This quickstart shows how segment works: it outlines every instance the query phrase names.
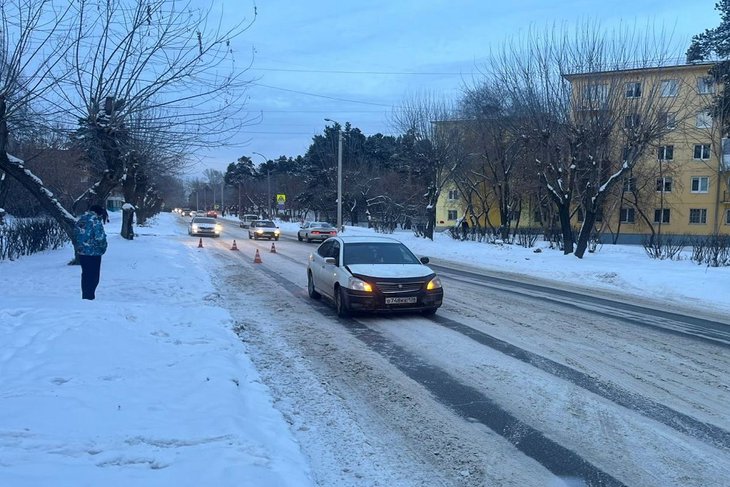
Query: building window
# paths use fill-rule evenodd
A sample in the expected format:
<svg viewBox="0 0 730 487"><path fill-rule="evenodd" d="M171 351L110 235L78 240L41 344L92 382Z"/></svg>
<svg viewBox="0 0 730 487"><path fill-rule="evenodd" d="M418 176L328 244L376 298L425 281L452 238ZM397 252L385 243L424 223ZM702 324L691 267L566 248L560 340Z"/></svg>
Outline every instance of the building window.
<svg viewBox="0 0 730 487"><path fill-rule="evenodd" d="M666 223L666 224L670 223L670 209L655 209L654 216L654 223Z"/></svg>
<svg viewBox="0 0 730 487"><path fill-rule="evenodd" d="M695 144L694 147L694 154L693 158L696 160L706 160L710 158L711 152L711 148L710 144Z"/></svg>
<svg viewBox="0 0 730 487"><path fill-rule="evenodd" d="M712 128L712 117L710 111L703 111L697 113L696 118L696 128Z"/></svg>
<svg viewBox="0 0 730 487"><path fill-rule="evenodd" d="M659 122L660 126L667 129L672 130L676 128L676 114L668 112L661 112L659 115Z"/></svg>
<svg viewBox="0 0 730 487"><path fill-rule="evenodd" d="M679 80L675 79L671 79L667 80L661 80L661 97L675 97L678 95L679 87Z"/></svg>
<svg viewBox="0 0 730 487"><path fill-rule="evenodd" d="M621 208L620 211L620 221L623 223L634 223L635 221L635 209L633 208Z"/></svg>
<svg viewBox="0 0 730 487"><path fill-rule="evenodd" d="M448 200L458 200L459 198L459 194L458 190L449 190L448 193Z"/></svg>
<svg viewBox="0 0 730 487"><path fill-rule="evenodd" d="M656 181L656 192L662 192L667 193L672 192L672 182L673 182L671 177L666 177L662 178L658 178Z"/></svg>
<svg viewBox="0 0 730 487"><path fill-rule="evenodd" d="M689 218L689 224L707 224L707 209L690 209Z"/></svg>
<svg viewBox="0 0 730 487"><path fill-rule="evenodd" d="M640 118L638 114L631 114L633 115L629 115L625 116L624 121L624 126L626 129L630 129L638 127L640 124Z"/></svg>
<svg viewBox="0 0 730 487"><path fill-rule="evenodd" d="M625 88L626 98L639 98L641 95L641 82L629 82L625 84Z"/></svg>
<svg viewBox="0 0 730 487"><path fill-rule="evenodd" d="M628 178L624 178L623 183L623 191L626 192L632 192L636 190L636 180L633 176Z"/></svg>
<svg viewBox="0 0 730 487"><path fill-rule="evenodd" d="M663 160L668 161L673 160L673 145L665 145L667 146L662 146L658 147L658 160Z"/></svg>
<svg viewBox="0 0 730 487"><path fill-rule="evenodd" d="M709 185L709 177L691 177L691 193L708 193Z"/></svg>
<svg viewBox="0 0 730 487"><path fill-rule="evenodd" d="M715 91L715 86L714 79L710 76L706 76L702 77L697 77L697 89L699 94L713 94Z"/></svg>
<svg viewBox="0 0 730 487"><path fill-rule="evenodd" d="M457 210L448 210L448 214L447 219L450 220L456 220L457 218Z"/></svg>
<svg viewBox="0 0 730 487"><path fill-rule="evenodd" d="M608 97L609 88L608 84L602 83L604 84L590 84L584 87L582 94L584 106L588 108L597 108L605 103Z"/></svg>
<svg viewBox="0 0 730 487"><path fill-rule="evenodd" d="M689 220L690 224L697 225L707 224L707 208L690 208L689 213Z"/></svg>
<svg viewBox="0 0 730 487"><path fill-rule="evenodd" d="M582 208L578 208L576 214L577 222L583 222L584 220L584 216Z"/></svg>
<svg viewBox="0 0 730 487"><path fill-rule="evenodd" d="M725 213L725 223L726 225L730 225L730 209L727 209Z"/></svg>

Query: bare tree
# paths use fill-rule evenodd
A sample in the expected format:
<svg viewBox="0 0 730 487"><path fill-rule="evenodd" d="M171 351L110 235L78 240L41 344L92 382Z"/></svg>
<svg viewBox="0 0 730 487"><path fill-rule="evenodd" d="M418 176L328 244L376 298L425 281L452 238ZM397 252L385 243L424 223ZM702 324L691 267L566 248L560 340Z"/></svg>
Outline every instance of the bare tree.
<svg viewBox="0 0 730 487"><path fill-rule="evenodd" d="M677 98L661 96L659 79L643 84L641 96L629 97L626 72L636 69L666 65L678 58L672 53L670 39L660 32L625 29L612 36L602 31L599 26L588 23L572 32L556 28L541 34L530 32L523 43L509 43L495 58L488 72L509 94L512 103L525 115L522 135L534 151L539 177L558 210L565 254L573 252L574 244L570 215L576 200L583 213L583 219L574 254L581 259L595 230L596 219L600 217L605 198L612 187L623 179L648 151L668 130L663 115L677 110Z"/></svg>
<svg viewBox="0 0 730 487"><path fill-rule="evenodd" d="M157 137L171 147L182 142L188 149L224 145L228 137L249 120L238 118L243 112L243 98L248 80L243 78L245 71L236 68L230 41L244 32L254 20L244 19L233 27L224 29L211 18L211 10L203 11L168 0L85 0L79 3L78 14L80 19L76 47L68 61L70 66L77 67L71 82L59 84L57 94L74 108L74 114L81 122L75 137L86 149L93 164L103 169L98 183L78 200L104 198L119 182L131 152L128 147L149 130L163 135Z"/></svg>
<svg viewBox="0 0 730 487"><path fill-rule="evenodd" d="M32 174L25 171L21 161L6 157L8 123L21 106L28 106L32 100L43 109L46 121L79 127L74 131L76 145L85 151L92 171L98 178L94 185L77 198L74 206L83 201L101 203L134 164L142 164L149 159L134 152L151 131L156 134L159 149L168 155L179 152L173 147L180 145L189 150L222 145L232 132L252 121L244 113L244 93L248 82L244 77L246 70L236 66L230 41L244 32L254 19L245 19L231 28L224 28L211 17L212 10L203 11L171 0L81 0L77 2L16 0L7 4L17 10L9 14L7 6L0 11L5 26L15 28L14 38L7 38L14 29L5 29L0 58L7 70L0 89L0 168L24 185L64 227L70 237L75 219ZM16 46L13 52L7 46Z"/></svg>
<svg viewBox="0 0 730 487"><path fill-rule="evenodd" d="M0 14L0 180L6 181L0 184L0 194L7 183L6 175L20 182L23 187L39 201L44 209L59 222L71 238L75 219L35 174L25 167L22 160L7 154L14 130L20 130L38 118L27 116L35 109L44 109L48 118L59 114L59 109L43 102L43 98L51 91L58 79L62 79L67 73L63 70L62 59L72 45L70 34L74 20L71 2L61 6L49 0L16 0L3 3Z"/></svg>
<svg viewBox="0 0 730 487"><path fill-rule="evenodd" d="M455 111L451 104L433 94L426 93L414 96L402 103L400 108L392 113L392 122L396 129L403 133L402 142L405 152L403 156L412 167L414 175L422 181L423 186L418 190L423 196L423 213L425 221L424 234L426 238L433 239L436 222L436 204L443 187L451 178L452 174L466 158L467 154L463 143L463 127L453 119Z"/></svg>
<svg viewBox="0 0 730 487"><path fill-rule="evenodd" d="M464 182L471 181L464 186L472 189L480 200L485 201L487 196L478 193L490 193L490 197L494 198L499 211L499 233L502 240L508 240L513 223L513 215L519 214L523 197L520 190L528 187L524 169L525 163L524 155L525 149L520 133L520 116L510 104L510 99L502 90L501 86L482 84L476 87L467 89L461 101L461 110L465 119L463 123L466 129L466 141L473 156L469 172L460 171L466 178ZM523 176L522 181L516 176ZM472 176L477 176L476 182ZM488 225L493 226L490 220Z"/></svg>

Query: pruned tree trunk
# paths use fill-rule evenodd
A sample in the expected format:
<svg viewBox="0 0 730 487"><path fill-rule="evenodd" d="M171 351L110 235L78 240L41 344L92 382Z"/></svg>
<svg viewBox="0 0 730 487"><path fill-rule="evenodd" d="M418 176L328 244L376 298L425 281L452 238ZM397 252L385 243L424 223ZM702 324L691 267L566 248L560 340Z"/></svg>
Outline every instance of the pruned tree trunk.
<svg viewBox="0 0 730 487"><path fill-rule="evenodd" d="M122 211L122 223L121 236L125 239L130 240L134 240L133 219L135 208L128 204L124 204Z"/></svg>

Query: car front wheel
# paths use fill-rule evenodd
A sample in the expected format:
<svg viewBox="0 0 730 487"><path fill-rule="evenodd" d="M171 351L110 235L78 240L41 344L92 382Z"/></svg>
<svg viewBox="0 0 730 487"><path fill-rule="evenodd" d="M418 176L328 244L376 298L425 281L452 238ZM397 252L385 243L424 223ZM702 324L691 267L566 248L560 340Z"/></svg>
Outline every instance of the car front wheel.
<svg viewBox="0 0 730 487"><path fill-rule="evenodd" d="M297 237L299 239L297 240L301 242L303 239L299 233Z"/></svg>
<svg viewBox="0 0 730 487"><path fill-rule="evenodd" d="M335 306L338 317L345 318L350 314L345 295L344 291L341 287L336 290L335 295Z"/></svg>
<svg viewBox="0 0 730 487"><path fill-rule="evenodd" d="M309 273L308 274L308 294L310 298L317 300L321 298L321 294L315 290L313 279L311 272Z"/></svg>

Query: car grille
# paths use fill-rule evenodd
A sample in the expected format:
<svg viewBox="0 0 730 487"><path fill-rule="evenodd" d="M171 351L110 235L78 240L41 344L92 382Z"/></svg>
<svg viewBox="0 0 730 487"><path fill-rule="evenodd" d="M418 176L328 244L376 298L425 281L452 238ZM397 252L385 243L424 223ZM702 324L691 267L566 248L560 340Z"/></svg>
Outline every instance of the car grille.
<svg viewBox="0 0 730 487"><path fill-rule="evenodd" d="M376 281L375 283L378 289L384 294L388 294L411 293L416 292L422 289L425 283L421 281L402 281L392 282Z"/></svg>

